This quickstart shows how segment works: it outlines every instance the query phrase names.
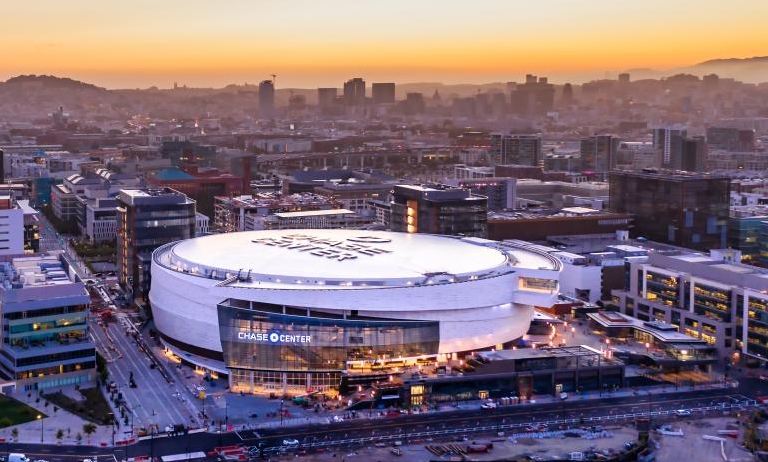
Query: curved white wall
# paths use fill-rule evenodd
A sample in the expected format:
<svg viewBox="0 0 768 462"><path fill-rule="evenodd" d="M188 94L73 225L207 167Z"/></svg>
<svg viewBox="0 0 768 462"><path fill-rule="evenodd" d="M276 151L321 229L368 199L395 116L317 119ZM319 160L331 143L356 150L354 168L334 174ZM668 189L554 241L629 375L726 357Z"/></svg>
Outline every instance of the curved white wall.
<svg viewBox="0 0 768 462"><path fill-rule="evenodd" d="M152 287L149 296L157 328L162 333L183 342L213 351L221 351L216 305L229 298L257 301L281 305L302 306L327 310L356 310L369 316L402 319L440 321L440 340L439 353L447 353L485 348L513 340L525 334L532 318L534 308L529 304L520 304L515 295L524 295L515 290L517 277L514 273L466 282L403 287L307 288L276 289L273 285L228 286L216 287L217 281L170 270L152 261ZM525 293L525 302L546 305L552 294L547 293L533 299Z"/></svg>

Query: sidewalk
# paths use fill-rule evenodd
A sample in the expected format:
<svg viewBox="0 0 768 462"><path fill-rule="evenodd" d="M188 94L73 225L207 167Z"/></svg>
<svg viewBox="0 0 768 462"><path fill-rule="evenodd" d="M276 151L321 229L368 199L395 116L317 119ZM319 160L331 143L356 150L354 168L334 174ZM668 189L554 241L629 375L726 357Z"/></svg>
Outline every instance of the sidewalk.
<svg viewBox="0 0 768 462"><path fill-rule="evenodd" d="M85 434L83 427L87 422L80 417L60 408L56 412L52 412L54 407L52 403L46 407L43 398L37 403L34 394L31 399L21 393L17 393L9 396L26 404L38 411L40 415L47 415L47 417L15 426L0 429L0 437L8 442L55 444L59 443L65 445L89 445L94 446L111 445L112 439L112 426L97 426L95 433L89 436ZM64 393L71 396L75 393L74 386L61 388ZM63 437L59 440L55 437L60 429ZM18 431L17 439L12 436L13 428ZM79 442L77 437L78 433L82 436ZM121 435L115 435L116 439Z"/></svg>

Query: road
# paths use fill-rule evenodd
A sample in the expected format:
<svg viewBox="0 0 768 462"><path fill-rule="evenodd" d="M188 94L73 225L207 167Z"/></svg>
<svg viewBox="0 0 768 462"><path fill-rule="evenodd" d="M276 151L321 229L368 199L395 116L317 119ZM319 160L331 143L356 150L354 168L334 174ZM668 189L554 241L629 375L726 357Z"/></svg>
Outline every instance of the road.
<svg viewBox="0 0 768 462"><path fill-rule="evenodd" d="M545 424L551 427L562 425L597 425L631 421L641 415L647 415L649 406L654 414L653 418L676 419L671 412L677 409L692 409L694 417L721 415L726 411L734 411L736 403L746 403L748 399L736 390L714 390L691 391L673 395L654 395L650 404L646 396L629 396L557 403L531 404L502 407L491 410L469 409L386 418L369 419L365 418L329 424L315 424L293 427L274 427L257 429L258 437L251 431L221 434L199 433L168 437L144 438L137 444L121 448L100 448L68 446L21 444L8 444L6 450L13 452L22 452L54 462L63 462L90 455L122 458L139 456L176 454L188 451L207 451L216 446L238 444L256 446L261 442L270 453L278 450L284 438L297 438L306 449L323 446L351 449L379 441L390 443L400 440L405 444L434 439L454 438L477 433L493 434L498 431L525 432L527 427Z"/></svg>

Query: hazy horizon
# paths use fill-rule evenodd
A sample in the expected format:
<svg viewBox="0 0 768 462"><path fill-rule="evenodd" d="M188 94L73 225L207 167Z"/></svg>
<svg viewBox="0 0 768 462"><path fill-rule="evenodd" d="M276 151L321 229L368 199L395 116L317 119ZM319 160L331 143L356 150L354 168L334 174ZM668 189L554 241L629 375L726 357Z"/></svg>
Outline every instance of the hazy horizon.
<svg viewBox="0 0 768 462"><path fill-rule="evenodd" d="M532 4L507 0L482 0L467 6L466 2L425 0L414 2L400 0L378 3L332 0L321 2L302 0L267 5L247 0L232 0L222 4L198 0L157 2L107 3L91 0L74 0L65 3L15 2L6 6L4 26L0 31L0 80L28 74L65 76L107 88L171 88L174 84L217 88L232 84L255 84L277 74L277 88L341 87L348 78L362 77L368 82L475 84L524 80L527 73L548 77L552 83L577 83L607 77L611 78L628 69L651 69L664 72L719 58L744 58L768 54L761 22L768 14L768 2L735 0L726 5L716 0L643 0L574 2L570 0L546 0Z"/></svg>

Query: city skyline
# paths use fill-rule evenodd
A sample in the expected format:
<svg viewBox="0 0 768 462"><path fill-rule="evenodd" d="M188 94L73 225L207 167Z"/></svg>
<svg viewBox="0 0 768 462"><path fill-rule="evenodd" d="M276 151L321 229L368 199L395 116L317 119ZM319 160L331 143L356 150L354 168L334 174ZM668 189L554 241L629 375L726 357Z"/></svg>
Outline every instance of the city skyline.
<svg viewBox="0 0 768 462"><path fill-rule="evenodd" d="M614 77L620 72L641 68L671 70L718 58L743 58L768 54L759 20L768 15L768 3L745 0L731 2L726 9L718 1L622 1L598 0L583 3L555 0L536 3L481 1L468 8L465 3L425 1L414 4L400 0L374 4L337 0L319 3L301 0L268 5L238 0L222 5L203 1L151 3L143 0L129 4L105 4L88 0L77 0L63 4L48 2L15 3L7 6L0 48L5 59L0 64L0 80L23 74L49 74L77 79L108 88L171 87L174 82L194 87L220 87L230 84L256 83L277 74L277 88L339 86L350 77L361 76L367 81L473 83L520 81L526 73L549 76L552 81L577 83L596 78Z"/></svg>

